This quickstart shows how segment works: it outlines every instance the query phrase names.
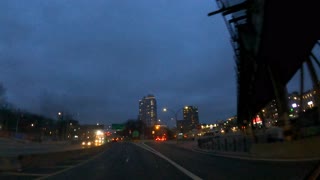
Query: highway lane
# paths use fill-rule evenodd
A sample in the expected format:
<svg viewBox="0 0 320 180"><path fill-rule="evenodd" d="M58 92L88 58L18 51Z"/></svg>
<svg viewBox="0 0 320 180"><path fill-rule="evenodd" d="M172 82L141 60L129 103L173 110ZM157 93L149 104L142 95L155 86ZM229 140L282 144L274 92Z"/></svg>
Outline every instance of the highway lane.
<svg viewBox="0 0 320 180"><path fill-rule="evenodd" d="M122 143L113 143L111 147L102 154L96 158L86 163L63 172L46 178L50 179L131 179L129 180L136 179L191 179L165 160L154 154L132 143L124 142Z"/></svg>
<svg viewBox="0 0 320 180"><path fill-rule="evenodd" d="M203 154L179 147L173 144L159 143L146 143L149 147L141 144L137 144L126 142L121 143L112 143L104 152L93 159L63 170L58 173L54 172L43 177L45 179L104 179L192 179L175 166L170 163L159 156L159 152L171 161L181 166L188 171L203 179L273 179L303 179L315 166L319 162L273 162L255 161L241 160L214 156L206 154Z"/></svg>
<svg viewBox="0 0 320 180"><path fill-rule="evenodd" d="M145 143L170 159L174 161L198 176L204 179L264 179L268 180L283 179L289 180L290 179L304 179L307 174L316 166L318 162L272 162L258 161L242 160L220 157L215 156L206 154L203 154L179 147L173 144L168 144L159 142L161 143Z"/></svg>

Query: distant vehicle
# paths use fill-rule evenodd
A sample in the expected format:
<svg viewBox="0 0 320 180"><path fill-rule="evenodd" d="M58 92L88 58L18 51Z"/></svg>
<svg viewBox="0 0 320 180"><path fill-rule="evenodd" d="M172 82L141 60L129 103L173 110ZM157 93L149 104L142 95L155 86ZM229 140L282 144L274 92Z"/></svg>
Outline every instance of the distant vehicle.
<svg viewBox="0 0 320 180"><path fill-rule="evenodd" d="M116 142L124 140L123 139L123 137L115 137L113 138L112 138L111 142Z"/></svg>
<svg viewBox="0 0 320 180"><path fill-rule="evenodd" d="M216 133L214 132L206 132L206 134L205 132L203 136L215 136Z"/></svg>
<svg viewBox="0 0 320 180"><path fill-rule="evenodd" d="M157 141L166 141L166 137L165 136L161 137L158 136L154 139Z"/></svg>
<svg viewBox="0 0 320 180"><path fill-rule="evenodd" d="M282 128L278 127L270 127L272 128L268 128L265 133L267 134L267 138L268 142L283 142L284 140L284 132Z"/></svg>
<svg viewBox="0 0 320 180"><path fill-rule="evenodd" d="M219 131L211 131L213 132L208 132L204 133L203 137L212 137L217 138L221 136L221 132Z"/></svg>
<svg viewBox="0 0 320 180"><path fill-rule="evenodd" d="M93 142L89 140L90 141L84 141L82 142L82 146L90 146L94 144Z"/></svg>

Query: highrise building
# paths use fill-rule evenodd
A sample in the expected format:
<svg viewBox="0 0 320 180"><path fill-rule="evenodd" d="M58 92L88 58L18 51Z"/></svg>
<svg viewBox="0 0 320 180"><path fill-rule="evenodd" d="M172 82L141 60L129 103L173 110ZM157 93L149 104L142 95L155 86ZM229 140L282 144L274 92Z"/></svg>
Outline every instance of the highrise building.
<svg viewBox="0 0 320 180"><path fill-rule="evenodd" d="M149 127L153 126L157 121L157 105L156 100L154 95L147 95L149 96L145 96L140 100L139 101L139 120L143 121L146 126Z"/></svg>
<svg viewBox="0 0 320 180"><path fill-rule="evenodd" d="M185 106L185 108L183 110L183 117L186 122L186 125L187 123L189 127L188 128L192 129L196 128L199 124L198 108L194 106Z"/></svg>

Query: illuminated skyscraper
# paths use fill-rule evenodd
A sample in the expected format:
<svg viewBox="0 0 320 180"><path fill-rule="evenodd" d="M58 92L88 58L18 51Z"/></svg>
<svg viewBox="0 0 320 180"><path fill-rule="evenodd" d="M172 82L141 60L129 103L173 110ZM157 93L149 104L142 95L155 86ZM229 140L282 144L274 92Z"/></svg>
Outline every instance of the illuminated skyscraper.
<svg viewBox="0 0 320 180"><path fill-rule="evenodd" d="M189 127L186 128L191 129L196 128L199 123L198 110L198 108L194 106L186 106L183 110L183 117L186 122L186 125L187 123Z"/></svg>
<svg viewBox="0 0 320 180"><path fill-rule="evenodd" d="M143 121L147 127L151 127L152 126L156 123L157 119L157 105L156 100L154 95L149 95L144 97L140 100L139 101L139 120Z"/></svg>

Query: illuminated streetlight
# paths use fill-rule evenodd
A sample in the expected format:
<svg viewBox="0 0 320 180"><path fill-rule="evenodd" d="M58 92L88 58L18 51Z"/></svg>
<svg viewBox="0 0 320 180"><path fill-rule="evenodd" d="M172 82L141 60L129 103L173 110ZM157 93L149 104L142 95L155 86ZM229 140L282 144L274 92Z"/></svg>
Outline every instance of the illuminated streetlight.
<svg viewBox="0 0 320 180"><path fill-rule="evenodd" d="M58 112L58 115L61 116L63 114L60 112Z"/></svg>
<svg viewBox="0 0 320 180"><path fill-rule="evenodd" d="M32 122L31 126L33 127L34 125Z"/></svg>
<svg viewBox="0 0 320 180"><path fill-rule="evenodd" d="M189 108L188 106L184 106L184 107L177 109L179 110L173 111L172 109L164 108L163 107L163 112L167 112L170 111L174 116L174 120L176 121L177 129L178 127L178 113L185 109L188 110L189 110ZM190 110L192 110L193 112L193 110L191 107ZM182 126L180 130L181 132L182 128Z"/></svg>
<svg viewBox="0 0 320 180"><path fill-rule="evenodd" d="M99 130L96 132L96 136L97 134L98 136L103 134L103 132Z"/></svg>

